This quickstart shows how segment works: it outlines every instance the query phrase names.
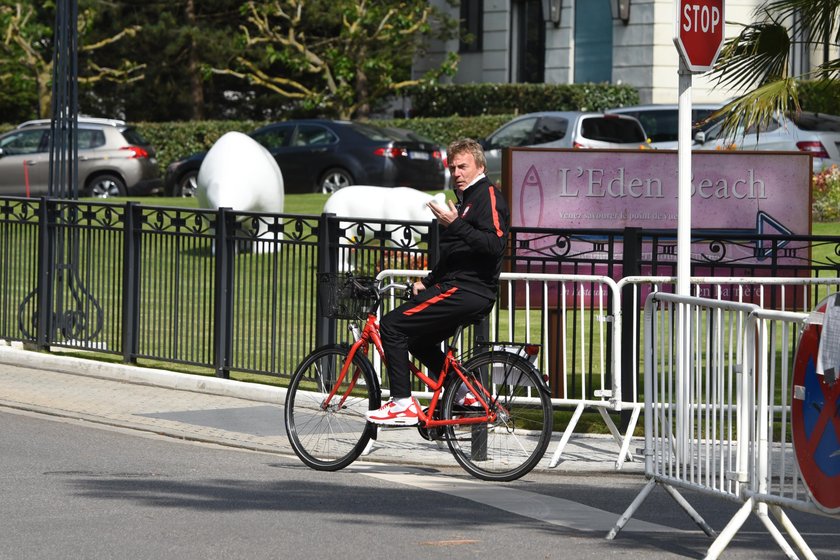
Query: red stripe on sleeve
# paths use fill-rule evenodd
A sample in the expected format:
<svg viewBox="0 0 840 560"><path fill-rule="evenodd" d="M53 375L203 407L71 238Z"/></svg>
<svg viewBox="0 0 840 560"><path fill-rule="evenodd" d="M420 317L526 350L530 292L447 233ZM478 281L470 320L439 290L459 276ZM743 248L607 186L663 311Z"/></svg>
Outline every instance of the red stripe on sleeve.
<svg viewBox="0 0 840 560"><path fill-rule="evenodd" d="M502 237L503 233L500 228L499 217L496 208L496 201L495 188L491 185L489 188L490 199L491 203L491 209L493 221L496 231L497 237Z"/></svg>

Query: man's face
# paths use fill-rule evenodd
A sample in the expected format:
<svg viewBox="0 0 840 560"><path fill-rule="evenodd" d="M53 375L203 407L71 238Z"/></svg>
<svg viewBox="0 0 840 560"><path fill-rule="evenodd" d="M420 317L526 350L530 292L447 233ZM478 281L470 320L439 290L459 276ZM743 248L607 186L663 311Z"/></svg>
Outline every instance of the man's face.
<svg viewBox="0 0 840 560"><path fill-rule="evenodd" d="M462 152L449 159L449 166L453 183L455 189L462 191L480 174L485 172L485 167L478 167L472 154L468 152Z"/></svg>

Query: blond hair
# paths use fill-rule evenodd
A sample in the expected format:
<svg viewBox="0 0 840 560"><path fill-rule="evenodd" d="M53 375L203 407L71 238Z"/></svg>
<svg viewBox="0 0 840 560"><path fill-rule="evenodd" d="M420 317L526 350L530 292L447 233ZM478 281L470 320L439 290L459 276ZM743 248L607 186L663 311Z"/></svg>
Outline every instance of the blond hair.
<svg viewBox="0 0 840 560"><path fill-rule="evenodd" d="M461 138L450 143L447 149L447 156L450 162L457 155L464 153L470 153L473 157L477 167L484 168L486 169L486 160L483 148L476 140L469 138Z"/></svg>

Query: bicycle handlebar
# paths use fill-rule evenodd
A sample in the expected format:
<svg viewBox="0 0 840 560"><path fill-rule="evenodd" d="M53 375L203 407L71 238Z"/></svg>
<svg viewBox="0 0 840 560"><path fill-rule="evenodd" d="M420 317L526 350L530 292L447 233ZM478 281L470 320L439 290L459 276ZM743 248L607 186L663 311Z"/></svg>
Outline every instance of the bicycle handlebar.
<svg viewBox="0 0 840 560"><path fill-rule="evenodd" d="M377 303L382 300L382 295L390 290L395 288L397 289L402 288L403 290L402 299L410 299L413 295L413 284L410 280L404 283L392 282L382 285L377 282L373 285L366 285L358 281L358 279L352 276L349 276L349 280L358 288L365 291L375 291L376 295Z"/></svg>
<svg viewBox="0 0 840 560"><path fill-rule="evenodd" d="M413 294L413 283L409 281L410 282L402 283L392 282L377 288L380 294L380 295L394 288L402 288L404 291L404 299L409 299Z"/></svg>

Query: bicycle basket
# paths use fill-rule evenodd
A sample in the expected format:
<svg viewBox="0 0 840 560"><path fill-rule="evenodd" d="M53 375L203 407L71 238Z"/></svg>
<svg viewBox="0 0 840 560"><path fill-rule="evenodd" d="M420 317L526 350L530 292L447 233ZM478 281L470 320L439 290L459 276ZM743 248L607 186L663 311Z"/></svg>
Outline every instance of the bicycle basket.
<svg viewBox="0 0 840 560"><path fill-rule="evenodd" d="M322 301L322 314L331 319L365 319L369 310L377 301L376 283L375 279L368 277L356 277L350 274L336 273L320 274L321 292L325 297Z"/></svg>

